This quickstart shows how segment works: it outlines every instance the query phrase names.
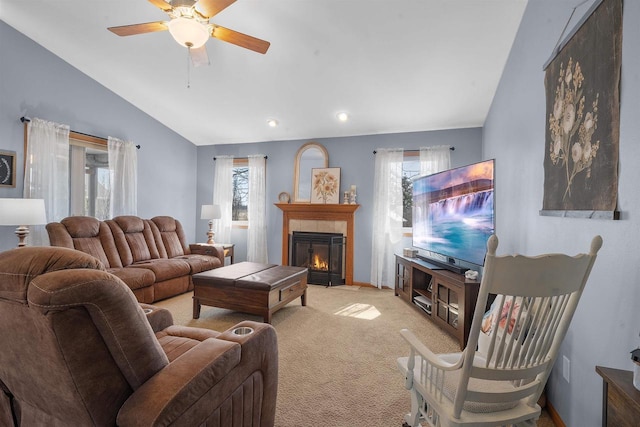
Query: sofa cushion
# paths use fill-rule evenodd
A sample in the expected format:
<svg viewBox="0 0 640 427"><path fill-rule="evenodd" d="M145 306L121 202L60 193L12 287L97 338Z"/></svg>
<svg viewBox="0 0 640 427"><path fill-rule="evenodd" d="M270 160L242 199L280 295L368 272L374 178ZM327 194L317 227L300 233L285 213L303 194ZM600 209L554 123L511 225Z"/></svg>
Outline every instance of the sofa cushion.
<svg viewBox="0 0 640 427"><path fill-rule="evenodd" d="M217 268L223 265L224 256L219 257L215 255L211 255L199 253L197 254L191 253L190 249L186 242L186 238L181 223L172 217L166 216L157 216L147 221L155 238L159 253L161 258L179 259L183 260L189 264L191 269L191 274L193 274Z"/></svg>
<svg viewBox="0 0 640 427"><path fill-rule="evenodd" d="M222 264L219 259L211 256L205 255L190 254L176 257L172 259L177 259L182 260L188 263L190 267L191 274L199 273L205 271L215 269L222 266Z"/></svg>
<svg viewBox="0 0 640 427"><path fill-rule="evenodd" d="M84 252L97 258L108 268L122 267L121 263L110 228L104 223L95 218L86 216L73 216L62 219L59 223L55 222L47 224L46 228L48 232L51 246L57 246L71 248Z"/></svg>
<svg viewBox="0 0 640 427"><path fill-rule="evenodd" d="M114 218L113 217L113 221L119 225L119 226L125 234L134 233L142 233L144 230L144 220L136 216L119 216Z"/></svg>
<svg viewBox="0 0 640 427"><path fill-rule="evenodd" d="M166 257L172 258L190 253L188 247L186 244L186 238L182 226L178 220L168 216L156 216L150 220L152 223L152 227L156 227L158 235L156 240L160 240L157 245L162 247L166 253ZM162 257L162 250L160 250L161 255Z"/></svg>
<svg viewBox="0 0 640 427"><path fill-rule="evenodd" d="M152 270L148 269L132 268L112 268L107 270L108 272L119 278L133 290L140 289L155 284L156 278Z"/></svg>
<svg viewBox="0 0 640 427"><path fill-rule="evenodd" d="M150 260L138 262L129 266L129 268L138 269L146 269L152 271L155 276L155 282L159 282L179 277L190 275L190 267L188 263L183 260L175 259L156 259L154 260Z"/></svg>
<svg viewBox="0 0 640 427"><path fill-rule="evenodd" d="M60 221L67 229L70 235L76 238L96 237L99 233L101 221L94 217L82 216L71 216L73 217L68 217Z"/></svg>
<svg viewBox="0 0 640 427"><path fill-rule="evenodd" d="M93 256L102 262L105 266L109 267L110 265L103 246L98 237L87 237L85 238L74 238L73 241L74 245L74 249L89 254Z"/></svg>
<svg viewBox="0 0 640 427"><path fill-rule="evenodd" d="M124 267L128 266L134 263L161 258L157 246L151 230L148 224L142 219L136 216L119 216L105 221L111 229L120 258Z"/></svg>

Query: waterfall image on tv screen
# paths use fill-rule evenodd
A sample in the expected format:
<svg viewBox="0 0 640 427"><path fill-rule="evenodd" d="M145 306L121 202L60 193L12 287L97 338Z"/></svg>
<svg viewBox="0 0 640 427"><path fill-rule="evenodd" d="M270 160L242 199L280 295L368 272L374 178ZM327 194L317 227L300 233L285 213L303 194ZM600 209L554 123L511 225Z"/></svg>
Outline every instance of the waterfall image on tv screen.
<svg viewBox="0 0 640 427"><path fill-rule="evenodd" d="M494 160L490 160L418 178L413 181L413 246L451 258L468 262L478 265L483 265L486 252L486 242L494 232Z"/></svg>

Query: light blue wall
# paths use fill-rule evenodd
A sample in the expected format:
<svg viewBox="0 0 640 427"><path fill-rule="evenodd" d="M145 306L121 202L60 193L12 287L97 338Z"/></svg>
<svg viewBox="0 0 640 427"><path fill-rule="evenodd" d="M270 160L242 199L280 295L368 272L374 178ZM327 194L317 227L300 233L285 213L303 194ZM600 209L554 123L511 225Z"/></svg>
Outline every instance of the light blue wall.
<svg viewBox="0 0 640 427"><path fill-rule="evenodd" d="M0 197L22 197L23 161L23 125L19 120L20 116L36 117L70 125L72 130L102 137L112 136L131 140L142 146L138 153L138 215L144 218L150 218L157 215L170 215L182 220L188 237L194 236L196 171L193 166L196 162L196 147L192 144L34 42L0 20L0 149L18 152L17 185L14 189L0 188ZM14 227L0 227L0 251L15 247L17 239L13 233Z"/></svg>
<svg viewBox="0 0 640 427"><path fill-rule="evenodd" d="M357 185L357 201L361 206L356 212L355 223L354 282L370 283L373 201L374 159L373 150L377 148L401 147L405 149L417 149L422 146L451 145L457 148L451 154L453 166L461 166L481 160L481 128L476 128L452 130L320 139L312 139L326 147L329 155L329 167L341 167L341 200L343 191L353 184ZM278 141L253 144L206 146L198 147L198 189L197 200L198 206L211 203L213 195L213 179L215 163L213 157L220 155L246 156L250 154L264 154L268 156L267 165L267 216L268 250L269 262L281 263L282 235L282 213L275 205L279 193L283 191L293 194L294 160L297 150L310 139L296 141ZM236 259L240 261L246 259L246 230L235 229L232 234L232 239L236 246ZM198 220L197 225L197 236L204 238L208 226L206 220Z"/></svg>
<svg viewBox="0 0 640 427"><path fill-rule="evenodd" d="M573 8L579 2L572 0L529 0L521 25L483 132L484 158L496 157L497 228L501 241L499 252L506 253L518 252L532 254L550 251L576 253L588 250L590 240L596 234L602 235L604 243L560 353L559 360L548 383L549 399L568 427L600 426L602 386L601 379L594 370L597 364L627 370L633 369L628 352L639 345L640 268L638 250L640 238L640 196L638 189L640 170L636 163L640 158L640 121L638 117L640 110L640 1L624 1L619 174L618 204L623 218L619 221L570 219L539 216L543 197L543 160L545 153L545 96L543 64L547 61ZM570 384L562 378L562 356L568 357L571 363Z"/></svg>

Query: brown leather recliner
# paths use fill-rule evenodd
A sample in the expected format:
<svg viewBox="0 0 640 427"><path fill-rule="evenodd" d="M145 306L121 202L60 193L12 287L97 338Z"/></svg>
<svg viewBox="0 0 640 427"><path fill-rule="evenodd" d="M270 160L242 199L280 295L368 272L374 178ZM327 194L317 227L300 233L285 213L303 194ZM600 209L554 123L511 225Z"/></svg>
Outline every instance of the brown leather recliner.
<svg viewBox="0 0 640 427"><path fill-rule="evenodd" d="M274 422L277 388L278 360L276 333L270 325L246 321L222 333L204 329L174 326L168 310L144 306L152 312L147 315L130 290L121 280L104 270L104 266L96 258L75 250L56 247L26 247L0 253L0 425L98 426L215 425L272 426ZM240 334L238 328L252 328L251 334Z"/></svg>

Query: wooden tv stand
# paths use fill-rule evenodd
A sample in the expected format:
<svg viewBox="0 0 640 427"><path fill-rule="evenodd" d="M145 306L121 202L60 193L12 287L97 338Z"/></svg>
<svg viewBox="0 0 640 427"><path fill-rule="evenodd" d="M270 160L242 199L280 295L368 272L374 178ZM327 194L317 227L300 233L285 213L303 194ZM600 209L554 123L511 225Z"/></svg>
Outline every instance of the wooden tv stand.
<svg viewBox="0 0 640 427"><path fill-rule="evenodd" d="M422 311L428 318L459 341L461 350L465 348L468 338L480 284L477 280L467 280L463 274L459 274L448 271L417 258L412 258L396 255L395 294Z"/></svg>

